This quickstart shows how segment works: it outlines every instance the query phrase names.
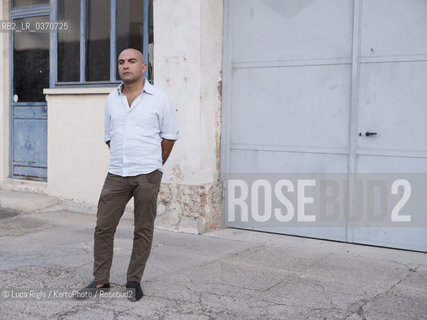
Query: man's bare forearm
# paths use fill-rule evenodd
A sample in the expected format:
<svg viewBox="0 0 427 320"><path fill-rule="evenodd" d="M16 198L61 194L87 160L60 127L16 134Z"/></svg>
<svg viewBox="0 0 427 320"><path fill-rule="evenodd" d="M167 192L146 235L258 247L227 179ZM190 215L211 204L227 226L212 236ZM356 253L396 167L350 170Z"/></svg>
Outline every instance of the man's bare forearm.
<svg viewBox="0 0 427 320"><path fill-rule="evenodd" d="M162 159L164 165L166 162L171 152L175 142L175 140L162 139L161 143L162 153Z"/></svg>

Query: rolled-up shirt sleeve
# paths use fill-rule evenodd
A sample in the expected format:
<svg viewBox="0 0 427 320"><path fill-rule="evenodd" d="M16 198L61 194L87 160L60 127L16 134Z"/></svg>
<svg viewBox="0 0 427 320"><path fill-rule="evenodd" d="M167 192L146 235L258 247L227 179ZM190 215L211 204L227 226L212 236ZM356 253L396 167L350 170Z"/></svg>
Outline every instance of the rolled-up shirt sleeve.
<svg viewBox="0 0 427 320"><path fill-rule="evenodd" d="M104 110L104 142L106 143L111 140L111 129L110 125L111 119L110 115L108 99L107 100Z"/></svg>
<svg viewBox="0 0 427 320"><path fill-rule="evenodd" d="M160 122L160 137L163 139L174 140L178 140L179 135L179 131L176 122L175 114L175 110L169 98L165 97L165 102L163 103L162 114L162 118Z"/></svg>

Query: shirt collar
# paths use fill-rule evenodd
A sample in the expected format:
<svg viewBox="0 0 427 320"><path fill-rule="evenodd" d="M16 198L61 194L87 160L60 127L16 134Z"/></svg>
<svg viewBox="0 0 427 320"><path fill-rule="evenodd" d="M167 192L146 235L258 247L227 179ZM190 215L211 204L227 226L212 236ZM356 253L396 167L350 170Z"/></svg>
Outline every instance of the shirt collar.
<svg viewBox="0 0 427 320"><path fill-rule="evenodd" d="M145 79L144 84L143 90L142 91L147 93L151 95L154 94L154 89L153 85L151 85L147 79ZM118 95L122 95L121 90L123 86L123 82L121 82L117 88Z"/></svg>
<svg viewBox="0 0 427 320"><path fill-rule="evenodd" d="M151 85L147 79L145 79L143 91L144 91L149 94L152 95L154 94L154 89L153 85Z"/></svg>

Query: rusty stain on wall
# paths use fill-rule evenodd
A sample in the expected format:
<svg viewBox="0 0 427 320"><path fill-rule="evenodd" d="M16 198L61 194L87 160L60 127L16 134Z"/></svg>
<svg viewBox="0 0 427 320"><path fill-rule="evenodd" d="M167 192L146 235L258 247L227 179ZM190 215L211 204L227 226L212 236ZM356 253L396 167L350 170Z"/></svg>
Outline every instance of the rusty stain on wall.
<svg viewBox="0 0 427 320"><path fill-rule="evenodd" d="M184 175L179 165L180 164L175 164L173 168L172 169L173 174L177 181L178 182L182 182L184 178Z"/></svg>
<svg viewBox="0 0 427 320"><path fill-rule="evenodd" d="M215 134L216 144L216 168L218 173L220 173L221 167L220 168L221 156L221 120L222 98L222 80L221 77L218 81L217 85L218 95L218 101L219 99L218 107L216 111L215 118L216 124L215 128L216 130ZM219 175L218 177L218 182L219 180Z"/></svg>

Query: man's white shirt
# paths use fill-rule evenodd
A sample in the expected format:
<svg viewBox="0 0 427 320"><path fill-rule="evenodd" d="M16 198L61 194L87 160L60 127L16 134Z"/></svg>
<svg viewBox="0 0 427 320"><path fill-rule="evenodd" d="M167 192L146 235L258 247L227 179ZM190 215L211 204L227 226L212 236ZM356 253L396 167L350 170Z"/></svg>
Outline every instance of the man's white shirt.
<svg viewBox="0 0 427 320"><path fill-rule="evenodd" d="M169 99L165 93L145 80L144 88L139 96L135 99L130 108L125 95L121 93L123 83L115 90L109 94L105 107L105 129L104 142L110 141L110 161L109 172L121 176L135 176L141 174L146 174L156 170L162 171L162 160L161 139L177 140L179 133L175 119L175 111Z"/></svg>

